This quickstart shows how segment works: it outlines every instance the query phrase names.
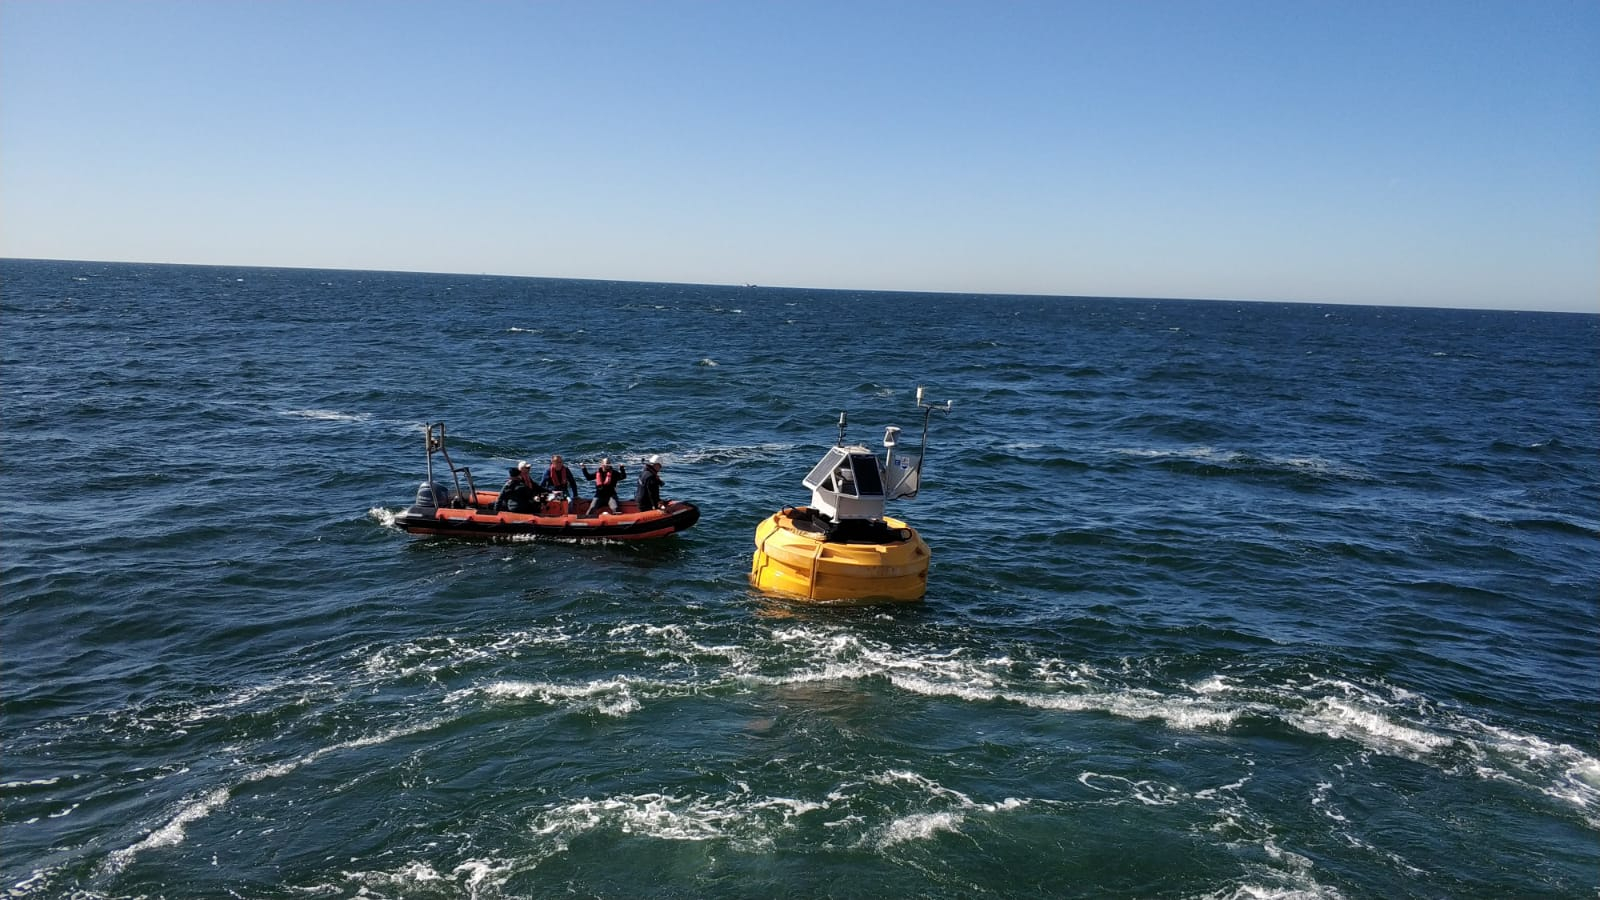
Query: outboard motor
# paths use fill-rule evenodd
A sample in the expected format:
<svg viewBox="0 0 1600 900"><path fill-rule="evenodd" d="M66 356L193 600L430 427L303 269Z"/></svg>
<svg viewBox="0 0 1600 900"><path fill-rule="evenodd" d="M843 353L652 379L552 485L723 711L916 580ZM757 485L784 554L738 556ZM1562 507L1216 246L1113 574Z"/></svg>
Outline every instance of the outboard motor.
<svg viewBox="0 0 1600 900"><path fill-rule="evenodd" d="M450 501L448 489L443 485L437 482L424 482L419 484L413 508L426 509L450 508Z"/></svg>

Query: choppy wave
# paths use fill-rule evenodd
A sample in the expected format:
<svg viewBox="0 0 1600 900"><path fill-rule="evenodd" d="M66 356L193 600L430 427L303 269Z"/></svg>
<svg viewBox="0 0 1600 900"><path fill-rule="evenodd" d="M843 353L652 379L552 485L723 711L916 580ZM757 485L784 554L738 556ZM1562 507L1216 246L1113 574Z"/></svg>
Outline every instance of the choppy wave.
<svg viewBox="0 0 1600 900"><path fill-rule="evenodd" d="M550 807L536 815L533 830L541 836L555 839L558 853L577 835L599 831L624 833L671 841L721 841L745 850L769 850L789 838L805 823L811 830L822 829L830 841L862 849L884 851L904 843L934 839L941 833L958 834L968 815L1000 815L1027 807L1028 801L1009 797L997 802L979 802L913 771L885 770L839 785L817 799L757 795L741 782L725 793L684 796L656 793L579 799ZM863 810L881 810L873 821L862 815ZM890 805L901 809L883 809L883 799L896 794Z"/></svg>
<svg viewBox="0 0 1600 900"><path fill-rule="evenodd" d="M1303 735L1352 744L1366 752L1424 763L1454 776L1502 781L1565 803L1589 816L1600 811L1600 760L1581 749L1491 725L1412 692L1386 685L1292 675L1273 682L1257 674L1246 682L1221 673L1182 683L1128 680L1127 673L1056 658L1024 660L1009 656L983 657L959 647L906 649L870 641L846 630L800 626L776 628L758 645L703 641L682 625L631 625L612 629L595 652L651 660L665 673L682 664L702 674L698 679L652 677L648 672L570 683L543 681L494 681L453 691L447 701L527 702L623 718L654 702L723 693L730 689L827 683L889 686L905 694L965 704L1008 704L1051 713L1101 714L1134 721L1154 720L1179 731L1217 732L1272 723ZM581 638L550 631L513 635L478 648L462 648L452 641L431 648L411 646L402 665L385 652L373 664L402 676L451 669L537 644L568 644Z"/></svg>
<svg viewBox="0 0 1600 900"><path fill-rule="evenodd" d="M437 683L450 673L540 647L570 643L575 638L558 628L546 627L493 635L453 636L414 640L369 650L364 648L354 653L366 675L376 681L424 679Z"/></svg>
<svg viewBox="0 0 1600 900"><path fill-rule="evenodd" d="M1304 735L1352 744L1365 752L1424 763L1454 776L1512 784L1570 806L1592 821L1600 804L1600 760L1582 750L1483 722L1408 691L1329 678L1291 678L1275 683L1218 674L1180 685L1128 681L1125 674L1065 660L977 656L960 647L905 649L870 641L843 629L796 626L774 627L759 644L709 640L680 624L660 626L637 624L610 629L601 639L555 627L503 634L472 643L449 637L378 649L363 660L366 676L379 683L425 678L440 683L478 668L493 668L529 652L592 644L596 652L653 660L659 673L572 682L495 679L450 690L440 698L445 708L473 704L532 703L609 717L628 717L654 703L764 686L857 683L960 704L1010 704L1050 713L1101 714L1132 720L1159 720L1171 729L1225 732L1236 726L1273 722ZM259 766L229 785L198 793L143 839L107 858L109 870L118 871L141 852L182 842L188 826L223 807L240 785L280 776L326 756L438 727L436 719L328 746L284 764ZM959 829L959 816L946 809L936 814L908 813L904 821L880 825L879 837L889 846L928 831ZM303 693L300 685L266 685L188 711L180 717L192 725L243 708L268 695ZM654 797L651 815L659 822L683 824L673 811L705 811L705 799ZM614 798L586 810L610 809L626 820L630 804ZM660 677L686 663L702 674L692 679ZM1131 796L1145 803L1169 802L1138 787ZM1106 776L1085 774L1081 783L1102 791ZM992 808L950 794L958 809ZM681 833L714 833L702 822Z"/></svg>
<svg viewBox="0 0 1600 900"><path fill-rule="evenodd" d="M304 766L311 765L328 755L363 748L435 728L437 723L427 722L399 727L384 733L357 738L318 749L299 758L283 763L260 766L245 773L232 785L212 789L183 802L172 817L132 845L108 853L102 869L105 873L114 874L126 868L139 854L152 849L177 845L185 840L189 826L223 808L239 788L249 784L287 775Z"/></svg>
<svg viewBox="0 0 1600 900"><path fill-rule="evenodd" d="M1600 503L1599 317L1057 298L980 298L474 277L4 261L6 390L11 521L0 566L6 688L0 699L0 882L19 897L411 896L664 895L1031 896L1065 884L1086 895L1200 897L1594 896L1600 885L1600 747L1593 735L1594 577ZM752 531L838 437L834 422L913 424L917 384L958 404L933 422L923 496L892 511L918 526L934 551L925 604L821 610L755 596L746 580ZM419 478L421 419L449 422L453 462L488 473L538 452L666 457L668 490L700 504L703 519L684 536L644 544L415 541L393 525ZM434 323L446 295L452 321L425 371L396 363ZM41 462L86 476L68 503L38 490ZM845 336L860 365L805 352Z"/></svg>

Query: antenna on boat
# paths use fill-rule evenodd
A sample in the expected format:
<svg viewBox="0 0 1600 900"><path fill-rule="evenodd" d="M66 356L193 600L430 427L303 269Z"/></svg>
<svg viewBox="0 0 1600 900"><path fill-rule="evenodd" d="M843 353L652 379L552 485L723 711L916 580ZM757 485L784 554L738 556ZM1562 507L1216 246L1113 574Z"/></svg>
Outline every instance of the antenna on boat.
<svg viewBox="0 0 1600 900"><path fill-rule="evenodd" d="M447 466L450 470L457 497L463 497L459 474L466 474L469 489L475 499L476 491L469 467L455 467L445 446L445 422L424 425L427 463L428 485L434 484L432 457L435 452L441 453Z"/></svg>
<svg viewBox="0 0 1600 900"><path fill-rule="evenodd" d="M842 410L839 415L838 424L839 437L836 446L844 446L845 442L845 433L847 422L846 413Z"/></svg>
<svg viewBox="0 0 1600 900"><path fill-rule="evenodd" d="M425 438L427 480L430 485L434 482L434 475L432 459L434 453L442 451L444 446L444 423L424 424Z"/></svg>

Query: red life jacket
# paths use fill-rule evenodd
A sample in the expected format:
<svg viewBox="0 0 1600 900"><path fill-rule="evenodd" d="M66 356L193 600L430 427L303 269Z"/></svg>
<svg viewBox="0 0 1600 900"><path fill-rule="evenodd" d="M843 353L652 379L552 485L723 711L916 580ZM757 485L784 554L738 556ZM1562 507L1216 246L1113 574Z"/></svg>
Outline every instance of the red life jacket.
<svg viewBox="0 0 1600 900"><path fill-rule="evenodd" d="M616 470L602 466L596 473L595 480L597 488L606 488L616 483Z"/></svg>
<svg viewBox="0 0 1600 900"><path fill-rule="evenodd" d="M567 483L567 470L565 467L557 468L552 465L547 471L546 479L550 482L553 487L560 488L564 488Z"/></svg>

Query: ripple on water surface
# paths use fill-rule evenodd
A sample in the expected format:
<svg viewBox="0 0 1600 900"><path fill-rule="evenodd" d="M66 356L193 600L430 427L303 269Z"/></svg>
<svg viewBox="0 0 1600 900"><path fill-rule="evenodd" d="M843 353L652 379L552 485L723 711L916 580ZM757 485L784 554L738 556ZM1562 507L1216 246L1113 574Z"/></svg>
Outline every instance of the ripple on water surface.
<svg viewBox="0 0 1600 900"><path fill-rule="evenodd" d="M1597 476L1596 317L1066 299L945 297L365 273L5 262L8 479L15 522L0 561L7 683L0 707L7 776L0 783L0 871L12 896L530 896L557 890L596 896L913 895L1035 896L1071 883L1096 896L1580 896L1600 890L1600 752L1593 730ZM808 496L799 483L849 412L849 440L874 443L888 423L914 444L916 385L958 405L932 422L926 490L899 510L934 548L928 601L915 607L816 610L752 596L746 580L755 522ZM392 524L423 476L422 421L448 421L453 458L490 489L517 460L664 457L667 492L702 506L696 528L660 544L418 541ZM865 363L839 366L801 350L842 328ZM72 345L71 361L23 353L22 348ZM422 340L447 364L414 365Z"/></svg>

